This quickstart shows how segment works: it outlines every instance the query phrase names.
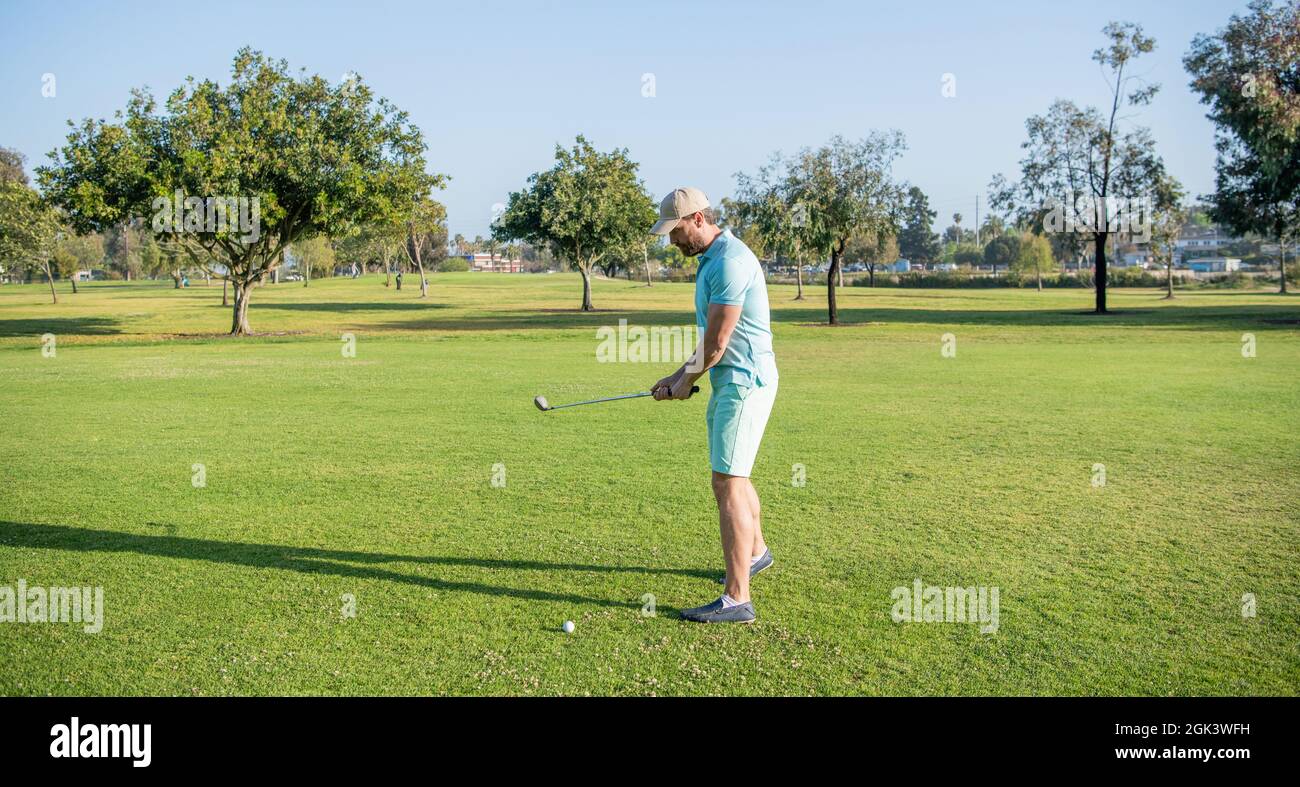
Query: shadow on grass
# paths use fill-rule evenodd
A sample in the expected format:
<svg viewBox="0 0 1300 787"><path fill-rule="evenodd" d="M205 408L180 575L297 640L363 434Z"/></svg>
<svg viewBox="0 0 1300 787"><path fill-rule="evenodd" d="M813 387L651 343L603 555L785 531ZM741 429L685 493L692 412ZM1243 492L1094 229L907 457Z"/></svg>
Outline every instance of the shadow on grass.
<svg viewBox="0 0 1300 787"><path fill-rule="evenodd" d="M0 337L37 336L47 333L58 335L110 335L122 333L119 321L111 318L97 317L44 317L25 319L10 319L0 320Z"/></svg>
<svg viewBox="0 0 1300 787"><path fill-rule="evenodd" d="M871 324L915 324L941 326L975 325L980 326L1092 328L1102 326L1160 328L1192 330L1279 330L1300 328L1300 302L1291 303L1224 306L1171 305L1116 309L1104 316L1077 309L1043 310L982 310L891 308L839 308L841 327L867 327ZM627 319L629 326L694 326L694 313L687 310L610 309L594 311L540 309L530 312L494 312L402 321L386 321L374 327L391 330L432 330L465 331L545 329L595 329L606 326L617 327L619 319ZM825 308L781 308L773 306L771 313L773 323L812 326L827 324Z"/></svg>
<svg viewBox="0 0 1300 787"><path fill-rule="evenodd" d="M1158 305L1154 303L1149 307L1113 309L1104 315L1082 310L956 310L900 308L839 308L841 323L914 323L918 324L1038 327L1075 327L1088 328L1105 326L1217 330L1234 330L1244 328L1272 330L1300 327L1300 303L1254 304L1239 306ZM773 309L773 320L781 322L809 322L809 311ZM818 316L820 322L825 323L824 314Z"/></svg>
<svg viewBox="0 0 1300 787"><path fill-rule="evenodd" d="M384 311L414 311L449 308L447 304L437 302L431 299L421 299L415 297L410 300L383 302L384 301L345 303L347 302L304 302L298 303L265 301L259 302L255 300L250 302L250 312L257 310L279 310L321 312L338 312L342 313Z"/></svg>
<svg viewBox="0 0 1300 787"><path fill-rule="evenodd" d="M543 591L502 587L480 583L449 581L373 567L381 563L406 563L516 570L654 574L678 574L701 578L712 578L714 574L701 570L606 566L535 561L401 555L209 540L171 535L150 535L53 525L0 521L0 544L81 552L127 553L264 568L404 583L437 590L611 607L640 608L640 602L625 602ZM359 567L348 563L372 564ZM170 525L150 524L170 529Z"/></svg>

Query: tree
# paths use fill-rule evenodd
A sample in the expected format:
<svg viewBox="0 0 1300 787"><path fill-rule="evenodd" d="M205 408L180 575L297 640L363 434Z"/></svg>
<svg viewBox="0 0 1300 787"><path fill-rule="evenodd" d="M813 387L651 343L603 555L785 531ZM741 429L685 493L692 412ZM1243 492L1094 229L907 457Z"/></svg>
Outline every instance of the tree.
<svg viewBox="0 0 1300 787"><path fill-rule="evenodd" d="M857 233L850 238L844 252L844 261L852 263L866 264L869 274L869 286L874 287L874 275L877 267L898 261L900 255L898 241L893 234L870 236L863 233Z"/></svg>
<svg viewBox="0 0 1300 787"><path fill-rule="evenodd" d="M314 272L323 275L333 272L337 259L334 247L330 239L322 236L316 236L297 242L290 247L290 254L298 269L302 272L304 279L304 287L307 287Z"/></svg>
<svg viewBox="0 0 1300 787"><path fill-rule="evenodd" d="M406 235L405 226L398 224L391 225L369 224L339 241L337 252L344 260L360 262L364 267L367 263L377 265L385 272L385 287L391 286L392 260L404 241Z"/></svg>
<svg viewBox="0 0 1300 787"><path fill-rule="evenodd" d="M1081 226L1091 237L1094 245L1096 294L1095 313L1106 314L1107 245L1115 219L1110 209L1116 198L1135 198L1165 171L1149 131L1141 126L1122 131L1120 121L1129 117L1131 110L1150 103L1160 86L1143 84L1129 69L1134 59L1153 50L1156 42L1145 35L1139 24L1111 22L1102 30L1108 45L1096 50L1091 58L1100 65L1112 98L1106 115L1091 106L1081 109L1071 101L1056 100L1045 115L1030 117L1026 122L1027 140L1021 145L1028 155L1020 162L1022 178L1018 183L1010 183L998 175L989 186L992 205L1006 212L1016 212L1025 223L1039 223L1066 210L1071 222L1079 211L1085 214Z"/></svg>
<svg viewBox="0 0 1300 787"><path fill-rule="evenodd" d="M995 239L1006 233L1007 229L1006 223L1000 216L995 213L989 213L986 217L980 233L980 239L981 243Z"/></svg>
<svg viewBox="0 0 1300 787"><path fill-rule="evenodd" d="M1173 274L1176 242L1187 219L1187 212L1182 205L1185 193L1181 183L1171 175L1166 174L1154 184L1152 204L1153 208L1149 221L1149 245L1154 261L1166 267L1166 299L1174 299Z"/></svg>
<svg viewBox="0 0 1300 787"><path fill-rule="evenodd" d="M0 182L13 182L28 186L29 181L24 166L26 159L24 155L16 150L0 146Z"/></svg>
<svg viewBox="0 0 1300 787"><path fill-rule="evenodd" d="M732 230L734 235L745 243L761 262L775 252L767 248L766 237L756 222L750 204L739 198L724 198L720 202L720 210L718 216L718 227Z"/></svg>
<svg viewBox="0 0 1300 787"><path fill-rule="evenodd" d="M68 277L75 295L77 291L77 274L82 270L91 271L98 266L102 265L104 257L104 246L102 238L98 233L80 235L67 233L58 239L55 251L56 268L62 276Z"/></svg>
<svg viewBox="0 0 1300 787"><path fill-rule="evenodd" d="M416 268L420 276L420 298L427 298L428 286L425 265L426 260L432 265L436 262L436 250L445 247L447 233L446 226L446 207L426 195L416 202L406 220L407 235L402 247L408 259Z"/></svg>
<svg viewBox="0 0 1300 787"><path fill-rule="evenodd" d="M907 193L907 203L903 215L903 226L898 235L897 242L900 256L918 264L929 264L938 260L941 253L940 239L932 230L933 223L938 213L930 209L926 195L917 186L912 186Z"/></svg>
<svg viewBox="0 0 1300 787"><path fill-rule="evenodd" d="M978 246L973 243L955 245L952 255L951 261L959 266L974 267L978 265L983 259L983 253Z"/></svg>
<svg viewBox="0 0 1300 787"><path fill-rule="evenodd" d="M984 263L992 266L992 272L995 277L999 265L1009 268L1019 255L1020 251L1020 239L1018 235L1003 234L996 237L984 247L983 256Z"/></svg>
<svg viewBox="0 0 1300 787"><path fill-rule="evenodd" d="M1192 78L1190 86L1210 108L1208 116L1216 127L1216 181L1210 216L1241 234L1251 232L1275 238L1281 248L1300 231L1300 6L1290 2L1276 5L1269 0L1252 0L1248 16L1231 15L1228 25L1214 35L1197 35L1183 61ZM1288 293L1284 257L1279 258L1281 294Z"/></svg>
<svg viewBox="0 0 1300 787"><path fill-rule="evenodd" d="M787 164L788 190L791 200L805 214L801 234L806 234L815 250L830 253L831 262L827 277L828 325L839 325L836 297L836 283L846 245L854 234L880 235L891 232L902 212L904 188L893 180L892 165L907 147L900 131L874 132L859 142L851 142L839 136L833 137L828 145L815 150L804 149Z"/></svg>
<svg viewBox="0 0 1300 787"><path fill-rule="evenodd" d="M78 292L76 281L78 269L78 261L75 255L64 245L60 242L56 242L49 259L49 267L52 272L57 274L59 278L67 280L70 284L74 295Z"/></svg>
<svg viewBox="0 0 1300 787"><path fill-rule="evenodd" d="M775 153L767 164L760 167L755 176L737 172L738 194L735 204L735 211L742 215L748 234L760 238L760 245L779 258L782 252L794 258L796 267L796 301L804 299L802 278L804 249L812 242L804 207L797 204L787 166L787 161Z"/></svg>
<svg viewBox="0 0 1300 787"><path fill-rule="evenodd" d="M494 230L500 240L524 240L536 244L546 244L581 273L583 284L582 311L593 311L590 278L593 268L607 255L627 248L632 241L648 232L657 214L654 204L636 176L637 164L630 160L624 148L605 153L598 151L580 134L571 150L556 146L554 168L529 176L525 189L510 194L507 206Z"/></svg>
<svg viewBox="0 0 1300 787"><path fill-rule="evenodd" d="M1044 273L1052 273L1055 269L1055 262L1051 245L1047 238L1043 235L1026 232L1020 236L1017 255L1010 267L1022 276L1032 272L1035 277L1038 291L1043 292L1042 279Z"/></svg>
<svg viewBox="0 0 1300 787"><path fill-rule="evenodd" d="M70 131L65 147L51 154L52 164L37 170L44 191L80 231L104 229L129 218L151 216L158 238L204 270L220 270L235 291L231 335L251 334L247 311L252 288L280 264L285 247L316 235L344 238L353 228L406 211L425 180L424 142L418 129L387 100L379 98L357 77L333 87L322 76L293 76L286 64L244 47L234 58L231 82L223 89L213 81L189 79L169 96L162 112L145 89L134 91L126 109L114 122L87 119ZM213 221L216 206L226 199L239 202L239 221ZM184 205L169 204L178 191Z"/></svg>
<svg viewBox="0 0 1300 787"><path fill-rule="evenodd" d="M61 224L59 215L29 186L17 179L0 180L0 259L9 266L23 270L41 269L48 279L53 304L58 304L57 294L54 288L54 272L51 265L56 242L60 233L65 231Z"/></svg>

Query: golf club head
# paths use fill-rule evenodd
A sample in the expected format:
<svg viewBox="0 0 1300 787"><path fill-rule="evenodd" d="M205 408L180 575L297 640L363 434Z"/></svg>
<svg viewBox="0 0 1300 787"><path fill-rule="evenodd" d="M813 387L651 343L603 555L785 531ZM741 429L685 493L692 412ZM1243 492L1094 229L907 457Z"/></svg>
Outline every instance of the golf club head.
<svg viewBox="0 0 1300 787"><path fill-rule="evenodd" d="M545 397L540 395L535 397L534 403L540 411L546 411L550 409L550 407Z"/></svg>

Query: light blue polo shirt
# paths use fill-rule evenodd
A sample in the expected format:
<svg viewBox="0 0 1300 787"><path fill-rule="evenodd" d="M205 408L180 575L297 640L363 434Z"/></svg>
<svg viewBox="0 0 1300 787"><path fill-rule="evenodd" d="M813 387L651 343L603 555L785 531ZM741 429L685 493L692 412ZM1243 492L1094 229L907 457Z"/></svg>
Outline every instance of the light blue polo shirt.
<svg viewBox="0 0 1300 787"><path fill-rule="evenodd" d="M742 307L740 319L720 362L710 369L710 383L715 390L729 382L749 386L764 386L774 383L778 378L772 342L769 304L763 271L756 257L748 247L729 230L724 230L699 257L695 296L697 326L702 339L706 327L709 304L737 305Z"/></svg>

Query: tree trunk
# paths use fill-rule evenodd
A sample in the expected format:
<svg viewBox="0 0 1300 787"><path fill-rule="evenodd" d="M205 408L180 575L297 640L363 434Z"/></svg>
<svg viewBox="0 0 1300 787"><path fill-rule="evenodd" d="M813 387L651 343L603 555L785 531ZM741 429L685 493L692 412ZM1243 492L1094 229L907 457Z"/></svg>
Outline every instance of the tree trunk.
<svg viewBox="0 0 1300 787"><path fill-rule="evenodd" d="M1040 294L1043 290L1041 270L1040 266L1036 264L1035 269L1037 285L1037 290Z"/></svg>
<svg viewBox="0 0 1300 787"><path fill-rule="evenodd" d="M54 283L51 269L47 261L44 265L44 269L48 280L52 298L52 303L57 304L57 294L54 287Z"/></svg>
<svg viewBox="0 0 1300 787"><path fill-rule="evenodd" d="M590 271L580 265L579 269L582 275L583 285L583 300L581 310L585 312L594 310L591 297Z"/></svg>
<svg viewBox="0 0 1300 787"><path fill-rule="evenodd" d="M840 270L841 258L845 242L841 241L838 245L832 247L831 266L827 278L828 308L828 325L839 325L836 295L836 278Z"/></svg>
<svg viewBox="0 0 1300 787"><path fill-rule="evenodd" d="M1109 233L1103 232L1094 233L1095 259L1094 283L1096 291L1096 297L1095 314L1108 314L1106 305L1107 273L1106 246Z"/></svg>
<svg viewBox="0 0 1300 787"><path fill-rule="evenodd" d="M1174 299L1174 295L1172 279L1173 271L1173 263L1172 258L1166 267L1167 273L1167 293L1164 299Z"/></svg>
<svg viewBox="0 0 1300 787"><path fill-rule="evenodd" d="M421 292L420 297L423 298L427 297L428 291L427 279L422 265L422 261L417 260L417 265L420 276L420 286Z"/></svg>
<svg viewBox="0 0 1300 787"><path fill-rule="evenodd" d="M874 288L874 274L875 264L868 264L869 274L869 286ZM841 284L842 286L842 279Z"/></svg>
<svg viewBox="0 0 1300 787"><path fill-rule="evenodd" d="M234 301L231 335L248 335L252 333L248 322L247 311L249 299L251 292L251 282L236 281L234 286L235 294L235 303Z"/></svg>
<svg viewBox="0 0 1300 787"><path fill-rule="evenodd" d="M73 295L78 293L77 285L77 274L75 273L70 277L70 281L72 288Z"/></svg>
<svg viewBox="0 0 1300 787"><path fill-rule="evenodd" d="M173 273L174 283L174 289L181 289L181 273L179 268Z"/></svg>
<svg viewBox="0 0 1300 787"><path fill-rule="evenodd" d="M227 308L230 304L229 301L228 290L228 286L229 282L227 278L223 278L223 283L222 306Z"/></svg>
<svg viewBox="0 0 1300 787"><path fill-rule="evenodd" d="M796 263L797 285L797 294L794 300L803 300L804 298L802 276L802 269L803 265L801 260L797 260Z"/></svg>
<svg viewBox="0 0 1300 787"><path fill-rule="evenodd" d="M1285 256L1285 247L1279 235L1279 263L1280 285L1279 294L1285 295L1288 294L1286 277Z"/></svg>

